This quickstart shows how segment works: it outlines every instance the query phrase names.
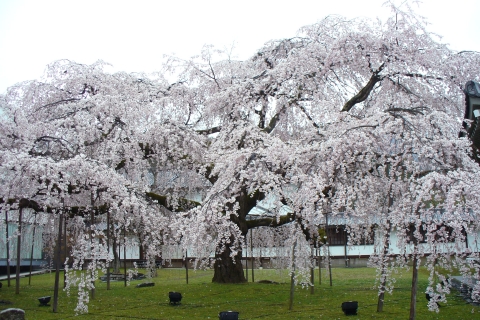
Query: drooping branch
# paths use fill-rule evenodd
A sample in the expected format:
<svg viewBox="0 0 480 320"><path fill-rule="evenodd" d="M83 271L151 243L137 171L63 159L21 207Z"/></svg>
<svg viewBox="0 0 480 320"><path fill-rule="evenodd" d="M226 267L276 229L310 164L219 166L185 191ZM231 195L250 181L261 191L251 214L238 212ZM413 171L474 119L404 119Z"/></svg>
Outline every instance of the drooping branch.
<svg viewBox="0 0 480 320"><path fill-rule="evenodd" d="M171 203L168 202L168 197L164 195L160 195L152 192L146 192L146 196L151 199L157 201L157 203L163 206L169 210L172 211L186 211L194 207L202 205L199 202L191 200L184 198L179 198L178 201L178 206L174 207Z"/></svg>
<svg viewBox="0 0 480 320"><path fill-rule="evenodd" d="M215 126L217 127L207 128L209 129L195 130L195 131L200 134L204 134L207 135L220 132L222 128L222 126Z"/></svg>
<svg viewBox="0 0 480 320"><path fill-rule="evenodd" d="M102 142L112 133L114 129L118 127L122 127L123 128L126 124L119 118L121 117L116 117L113 123L108 131L104 133L102 133L101 137L94 140L90 142L86 141L84 143L85 146L90 146L101 143Z"/></svg>
<svg viewBox="0 0 480 320"><path fill-rule="evenodd" d="M64 99L60 100L44 105L39 108L38 109L38 110L50 107L56 106L60 104L72 102L82 100L79 98L67 98L69 99Z"/></svg>
<svg viewBox="0 0 480 320"><path fill-rule="evenodd" d="M320 129L320 127L308 113L304 106L300 105L302 104L297 104L297 105L300 109L305 115L315 128Z"/></svg>
<svg viewBox="0 0 480 320"><path fill-rule="evenodd" d="M385 112L388 112L392 113L401 112L409 113L413 115L424 115L423 111L427 108L423 107L409 108L405 108L393 107L395 108L390 108L385 110Z"/></svg>
<svg viewBox="0 0 480 320"><path fill-rule="evenodd" d="M246 222L248 229L251 229L260 227L264 226L269 227L277 227L293 222L293 213L289 213L286 215L281 216L278 218L274 216L272 217L263 217L263 218L247 220Z"/></svg>
<svg viewBox="0 0 480 320"><path fill-rule="evenodd" d="M32 209L36 212L42 212L52 214L58 212L59 208L49 206L45 207L39 205L37 201L29 199L24 198L18 199L12 198L5 201L0 198L0 205L7 203L11 206L18 202L19 208L28 208ZM91 214L92 210L94 213L94 215L98 215L106 213L108 211L109 205L107 204L103 204L90 208L83 206L78 206L62 207L61 209L65 211L68 214L69 218L73 218L75 216L79 216L84 217Z"/></svg>

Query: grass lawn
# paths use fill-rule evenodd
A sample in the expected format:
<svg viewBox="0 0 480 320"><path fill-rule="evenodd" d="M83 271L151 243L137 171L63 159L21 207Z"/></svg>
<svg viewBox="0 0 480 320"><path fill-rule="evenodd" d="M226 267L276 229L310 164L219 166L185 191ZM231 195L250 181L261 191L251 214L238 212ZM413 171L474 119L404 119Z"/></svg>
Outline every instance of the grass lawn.
<svg viewBox="0 0 480 320"><path fill-rule="evenodd" d="M53 313L51 307L40 307L37 298L46 295L53 295L54 273L34 276L29 287L27 278L21 278L20 295L15 295L15 280L8 288L5 280L0 291L0 300L9 300L13 304L5 305L0 303L0 310L8 308L20 308L26 310L26 319L200 319L218 319L218 312L232 310L240 312L239 319L408 319L409 309L411 275L410 271L398 275L393 295L387 294L383 313L376 313L377 292L373 289L375 270L368 268L333 268L333 286L330 288L326 272L322 269L322 284L318 284L318 270L316 270L315 293L311 294L309 288L296 287L293 311L288 311L289 297L289 274L285 271L265 270L255 270L255 280L272 280L281 284L257 283L250 283L230 285L211 283L213 271L189 271L189 285L185 280L185 269L158 269L158 276L151 280L156 283L154 287L136 288L135 285L148 280L132 281L129 287L124 287L124 282L112 282L110 290L106 290L106 284L98 280L95 299L90 301L88 314L76 316L73 311L76 305L76 292L68 298L65 292L60 293L58 313ZM480 308L468 304L458 296L458 292L452 291L448 298L448 303L442 304L440 313L428 312L424 292L428 275L422 268L420 272L417 312L417 319L480 319ZM341 310L341 302L355 299L359 304L358 316L346 317ZM177 291L182 293L183 299L180 305L175 306L169 305L168 291Z"/></svg>

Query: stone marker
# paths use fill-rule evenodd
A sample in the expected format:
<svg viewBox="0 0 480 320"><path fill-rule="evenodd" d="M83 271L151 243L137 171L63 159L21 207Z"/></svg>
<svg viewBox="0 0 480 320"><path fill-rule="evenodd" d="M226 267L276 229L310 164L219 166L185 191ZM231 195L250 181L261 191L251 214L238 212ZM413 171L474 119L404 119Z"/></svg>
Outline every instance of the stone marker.
<svg viewBox="0 0 480 320"><path fill-rule="evenodd" d="M0 312L0 320L25 320L25 311L21 309L15 308L9 308Z"/></svg>

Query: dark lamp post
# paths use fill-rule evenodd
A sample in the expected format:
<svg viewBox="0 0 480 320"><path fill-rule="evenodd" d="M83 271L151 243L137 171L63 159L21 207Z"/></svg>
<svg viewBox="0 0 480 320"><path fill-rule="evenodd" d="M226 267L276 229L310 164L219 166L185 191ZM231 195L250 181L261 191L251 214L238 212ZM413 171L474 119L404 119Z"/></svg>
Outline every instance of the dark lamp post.
<svg viewBox="0 0 480 320"><path fill-rule="evenodd" d="M465 92L465 110L464 119L469 120L463 122L463 126L466 132L461 132L459 136L468 136L471 140L474 146L478 149L480 149L480 83L473 81L468 81L465 85L464 94Z"/></svg>

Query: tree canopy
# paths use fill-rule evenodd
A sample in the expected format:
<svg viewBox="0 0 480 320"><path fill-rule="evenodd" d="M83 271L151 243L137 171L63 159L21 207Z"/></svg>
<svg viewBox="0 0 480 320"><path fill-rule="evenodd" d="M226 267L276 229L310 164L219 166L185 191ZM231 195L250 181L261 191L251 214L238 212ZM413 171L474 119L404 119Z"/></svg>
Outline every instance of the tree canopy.
<svg viewBox="0 0 480 320"><path fill-rule="evenodd" d="M162 243L178 243L191 250L198 261L208 261L213 246L216 253L214 282L245 282L240 260L245 237L252 228L277 227L288 243L318 244L318 228L325 223L326 215L342 215L347 220L351 244L360 240L362 227L375 225L383 234L392 229L401 230L397 246L404 248L398 263L430 252L450 236L438 226L447 223L457 237L455 246L443 246L434 253L446 257L455 252L459 259L472 251L465 246L465 232L477 232L479 200L475 186L480 177L479 165L471 158L471 147L468 139L458 137L464 108L463 84L480 77L480 53L453 51L427 31L425 22L407 7L390 4L393 15L385 22L329 16L312 25L301 28L295 38L269 41L247 61L237 61L225 52L206 45L200 55L189 60L172 57L165 66L165 72L173 71L179 79L170 84L161 72L154 76L105 72L103 61L87 66L65 60L50 65L44 79L20 83L10 88L1 99L0 153L1 203L3 212L18 208L21 199L34 201L38 210L48 213L71 212L71 227L86 235L75 245L84 247L92 228L86 224L85 213L108 211L117 225L140 234L144 246L152 257L158 254ZM388 242L379 241L380 254L372 260L382 269L389 253ZM423 225L427 230L426 237L429 248L418 246ZM310 250L293 249L296 258L305 260ZM77 261L90 258L77 249L72 256ZM261 201L268 204L266 209L251 211ZM406 235L408 228L415 230L415 239ZM431 284L444 300L444 288L435 288ZM440 260L432 259L426 263L431 266ZM269 232L255 234L270 238Z"/></svg>

